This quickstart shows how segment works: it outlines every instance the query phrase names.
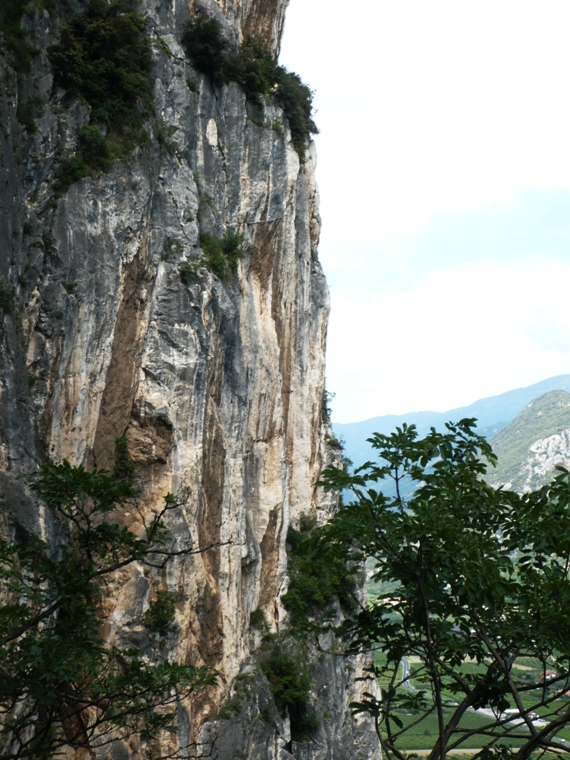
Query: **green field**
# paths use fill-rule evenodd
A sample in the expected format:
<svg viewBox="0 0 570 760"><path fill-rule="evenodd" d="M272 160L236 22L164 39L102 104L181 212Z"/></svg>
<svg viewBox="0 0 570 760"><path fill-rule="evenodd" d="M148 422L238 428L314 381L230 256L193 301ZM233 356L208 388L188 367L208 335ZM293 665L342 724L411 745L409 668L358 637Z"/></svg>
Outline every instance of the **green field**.
<svg viewBox="0 0 570 760"><path fill-rule="evenodd" d="M403 733L396 741L396 746L403 751L426 751L432 749L437 739L438 729L436 712L433 712ZM470 729L481 727L492 722L491 718L471 709L465 715L459 724L459 728ZM517 668L519 677L533 679L543 670L535 660L521 658ZM415 690L427 689L427 685L417 678L422 664L411 663L409 682ZM415 722L420 716L420 712L405 712L396 713L405 727ZM458 749L465 750L481 748L482 740L475 736L465 740ZM523 696L524 707L533 708L540 699L540 693L530 692ZM471 662L464 662L460 670L465 673L474 673L481 672L484 666ZM557 733L557 738L570 741L570 727ZM375 661L377 666L382 667L385 663L385 656L380 652L376 652ZM563 703L570 708L570 699L562 697L553 704L555 708ZM505 740L500 743L513 747L519 745L521 740ZM546 759L561 757L553 753L546 755L540 752L536 755ZM380 678L380 687L388 688L387 678ZM451 703L455 700L453 694L445 694L445 698ZM540 715L545 716L546 712L545 708L539 708L535 710ZM452 707L446 713L446 719L452 716ZM402 669L400 665L398 677L402 677ZM470 757L466 753L462 752L463 757ZM394 727L395 732L400 730Z"/></svg>

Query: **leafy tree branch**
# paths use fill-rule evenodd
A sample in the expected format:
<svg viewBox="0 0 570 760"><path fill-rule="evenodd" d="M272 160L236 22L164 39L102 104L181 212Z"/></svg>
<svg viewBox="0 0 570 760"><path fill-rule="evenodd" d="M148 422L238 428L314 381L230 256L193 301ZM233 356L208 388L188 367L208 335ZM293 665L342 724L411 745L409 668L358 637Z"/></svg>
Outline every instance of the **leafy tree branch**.
<svg viewBox="0 0 570 760"><path fill-rule="evenodd" d="M324 487L352 493L351 503L314 534L314 540L355 561L366 558L372 581L381 589L376 597L340 624L324 623L345 639L347 652L377 651L374 672L381 684L382 699L368 692L353 708L373 716L386 758L403 758L403 751L410 748L408 736L419 724L436 719L436 737L428 756L432 760L445 757L451 749L476 746L482 758L507 756L522 760L537 752L567 748L562 732L570 723L566 694L570 688L570 622L565 612L570 601L570 473L560 468L550 485L523 496L489 486L484 477L487 465L497 462L487 441L475 432L475 421L467 419L419 439L415 427L404 425L390 436L375 434L370 441L379 454L379 463L368 462L351 474L331 467L323 473ZM399 486L404 479L415 484L413 495L406 501ZM396 496L382 494L382 480L396 482ZM404 658L416 663L407 675L399 676Z"/></svg>
<svg viewBox="0 0 570 760"><path fill-rule="evenodd" d="M61 531L62 540L58 546L51 546L30 533L16 544L0 538L0 725L0 753L6 760L55 757L66 747L92 752L114 741L136 736L143 744L159 741L164 732L175 732L175 706L199 689L215 683L216 677L205 667L167 661L151 665L136 648L121 649L108 644L101 636L100 604L104 594L103 579L134 563L155 565L149 558L160 557L160 567L172 556L198 552L191 547L175 551L169 550L165 518L178 505L169 493L164 504L148 521L137 506L132 486L125 480L116 480L100 469L91 472L65 462L58 464L48 462L31 478L32 488L47 505ZM138 511L140 535L117 521L120 510ZM173 602L159 619L150 615L151 630L164 633L168 622L164 615L174 615Z"/></svg>

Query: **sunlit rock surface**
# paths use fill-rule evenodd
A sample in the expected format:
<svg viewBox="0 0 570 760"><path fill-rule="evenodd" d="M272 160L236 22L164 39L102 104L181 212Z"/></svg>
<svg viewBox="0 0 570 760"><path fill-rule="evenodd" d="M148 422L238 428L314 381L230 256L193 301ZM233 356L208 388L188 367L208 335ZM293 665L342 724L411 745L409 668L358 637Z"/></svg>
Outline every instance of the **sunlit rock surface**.
<svg viewBox="0 0 570 760"><path fill-rule="evenodd" d="M551 481L559 466L568 468L570 464L570 394L561 390L548 392L527 405L513 421L490 440L498 460L497 468L489 468L487 478L492 485L499 486L522 493L537 489Z"/></svg>

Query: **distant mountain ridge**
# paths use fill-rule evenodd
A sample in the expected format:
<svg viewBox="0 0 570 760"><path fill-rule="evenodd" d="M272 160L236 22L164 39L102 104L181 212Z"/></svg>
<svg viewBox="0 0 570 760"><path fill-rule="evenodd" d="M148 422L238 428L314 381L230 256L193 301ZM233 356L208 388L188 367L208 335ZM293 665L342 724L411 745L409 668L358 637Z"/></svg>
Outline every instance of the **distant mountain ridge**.
<svg viewBox="0 0 570 760"><path fill-rule="evenodd" d="M468 406L454 409L442 413L429 411L413 412L401 415L385 415L354 423L333 423L333 429L336 436L344 440L345 454L357 466L370 459L375 459L374 451L366 441L374 432L388 434L404 423L415 424L420 435L425 435L432 426L443 430L445 422L458 420L467 417L475 417L478 421L478 432L490 438L506 427L529 403L551 391L563 391L570 392L570 373L550 378L535 384L479 400Z"/></svg>
<svg viewBox="0 0 570 760"><path fill-rule="evenodd" d="M558 464L569 468L570 462L570 394L564 391L552 391L531 402L517 415L513 421L493 437L490 442L498 459L497 467L488 471L488 481L495 486L501 486L520 493L536 489L549 482Z"/></svg>

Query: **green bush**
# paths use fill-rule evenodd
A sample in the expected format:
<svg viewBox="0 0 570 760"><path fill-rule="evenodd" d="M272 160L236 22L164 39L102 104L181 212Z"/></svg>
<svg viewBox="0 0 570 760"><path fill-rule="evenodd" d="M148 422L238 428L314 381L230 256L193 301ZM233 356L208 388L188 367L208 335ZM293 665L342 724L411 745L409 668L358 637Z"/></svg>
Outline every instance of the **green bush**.
<svg viewBox="0 0 570 760"><path fill-rule="evenodd" d="M228 43L222 37L220 23L215 19L209 18L202 14L196 14L194 18L185 26L181 40L188 55L193 61L195 68L209 76L216 84L225 81L224 69L227 56Z"/></svg>
<svg viewBox="0 0 570 760"><path fill-rule="evenodd" d="M268 631L268 626L265 614L262 608L258 608L250 613L250 627L262 631Z"/></svg>
<svg viewBox="0 0 570 760"><path fill-rule="evenodd" d="M293 624L301 627L309 624L309 617L319 614L322 621L333 614L337 601L346 612L352 611L355 606L354 594L355 581L358 571L348 560L348 554L312 536L316 523L310 515L301 515L299 531L290 526L287 536L289 547L288 568L290 579L289 588L282 598L284 604L291 613Z"/></svg>
<svg viewBox="0 0 570 760"><path fill-rule="evenodd" d="M199 91L199 84L197 79L193 77L187 77L186 82L188 87L191 92L196 93Z"/></svg>
<svg viewBox="0 0 570 760"><path fill-rule="evenodd" d="M131 457L129 452L127 438L122 436L116 440L115 455L115 464L113 473L114 477L120 480L131 482L135 467L135 464Z"/></svg>
<svg viewBox="0 0 570 760"><path fill-rule="evenodd" d="M155 600L150 604L149 608L143 617L143 623L149 631L164 634L175 618L175 597L173 593L168 591L158 591Z"/></svg>
<svg viewBox="0 0 570 760"><path fill-rule="evenodd" d="M260 95L270 95L278 77L278 66L265 46L259 41L249 38L243 41L237 53L227 59L224 69L228 80L237 82L243 90L249 100L258 105L262 105Z"/></svg>
<svg viewBox="0 0 570 760"><path fill-rule="evenodd" d="M158 119L156 125L156 133L157 141L161 148L171 155L175 155L179 148L177 141L173 139L174 128L166 124L162 119Z"/></svg>
<svg viewBox="0 0 570 760"><path fill-rule="evenodd" d="M336 395L334 392L329 391L325 390L323 396L321 410L321 416L322 422L327 423L331 422L332 409L331 404Z"/></svg>
<svg viewBox="0 0 570 760"><path fill-rule="evenodd" d="M167 236L164 241L163 246L163 252L161 257L163 261L168 261L176 255L181 253L183 249L183 244L179 239L169 236Z"/></svg>
<svg viewBox="0 0 570 760"><path fill-rule="evenodd" d="M80 156L75 155L62 160L56 169L55 176L55 182L54 187L57 194L65 192L70 185L78 181L89 174L89 168Z"/></svg>
<svg viewBox="0 0 570 760"><path fill-rule="evenodd" d="M79 133L79 145L82 159L90 169L103 170L107 169L112 162L112 155L108 144L97 126L92 125L82 127Z"/></svg>
<svg viewBox="0 0 570 760"><path fill-rule="evenodd" d="M303 741L308 739L312 730L316 728L318 724L315 716L309 708L308 701L312 682L305 663L299 658L295 658L286 653L279 644L275 644L266 656L262 659L260 664L263 671L268 680L277 705L282 711L288 710L291 727L291 735L294 741Z"/></svg>
<svg viewBox="0 0 570 760"><path fill-rule="evenodd" d="M145 30L145 21L137 12L139 3L135 0L91 0L85 11L76 15L62 26L60 43L50 48L48 52L54 71L56 83L62 86L71 94L83 97L92 109L92 119L105 125L119 137L126 136L131 129L141 127L144 118L152 112L151 46Z"/></svg>
<svg viewBox="0 0 570 760"><path fill-rule="evenodd" d="M55 189L58 194L65 192L69 186L95 171L105 171L113 162L113 152L97 126L89 125L81 128L79 132L78 153L62 160L57 168L55 176Z"/></svg>
<svg viewBox="0 0 570 760"><path fill-rule="evenodd" d="M312 93L309 87L305 85L297 74L288 71L283 67L279 66L275 92L275 99L282 108L289 122L293 144L301 159L305 159L305 146L307 135L319 133L312 116Z"/></svg>
<svg viewBox="0 0 570 760"><path fill-rule="evenodd" d="M317 524L317 518L316 513L302 512L299 517L299 531L302 533L307 533L312 532L316 528Z"/></svg>
<svg viewBox="0 0 570 760"><path fill-rule="evenodd" d="M149 138L144 128L144 121L153 114L151 64L151 46L145 30L145 21L137 12L138 0L91 0L85 11L75 15L61 27L60 44L49 47L48 54L54 70L55 83L67 89L68 94L83 98L91 108L91 125L82 128L79 134L79 155L67 159L61 164L56 177L56 191L63 192L73 183L93 170L105 170L115 158L126 155L136 146L148 144ZM106 132L105 138L98 125Z"/></svg>
<svg viewBox="0 0 570 760"><path fill-rule="evenodd" d="M42 244L42 248L44 252L48 252L52 250L55 244L55 240L51 234L47 232L43 232L41 235Z"/></svg>
<svg viewBox="0 0 570 760"><path fill-rule="evenodd" d="M222 238L216 238L204 232L200 237L200 245L205 255L205 265L217 276L223 280L227 279L231 271L235 270L238 260L244 255L241 247L243 243L243 236L239 234L229 232Z"/></svg>
<svg viewBox="0 0 570 760"><path fill-rule="evenodd" d="M32 55L35 51L29 41L27 31L22 28L21 21L25 7L29 4L29 0L3 0L0 9L0 26L4 39L4 46L13 67L19 71L25 71L29 69Z"/></svg>
<svg viewBox="0 0 570 760"><path fill-rule="evenodd" d="M15 299L16 293L14 288L10 285L0 280L0 309L6 314L14 315L15 309Z"/></svg>
<svg viewBox="0 0 570 760"><path fill-rule="evenodd" d="M284 112L290 126L292 142L301 159L305 159L306 139L309 134L316 134L318 130L312 117L312 92L298 76L276 62L267 48L261 41L250 38L244 40L235 54L229 55L227 43L222 38L220 23L199 14L186 26L182 36L182 44L197 69L208 75L216 85L230 80L238 83L243 90L248 100L258 108L262 107L262 96L272 96Z"/></svg>
<svg viewBox="0 0 570 760"><path fill-rule="evenodd" d="M328 448L337 451L344 451L344 440L342 437L338 439L334 436L326 436L326 443Z"/></svg>
<svg viewBox="0 0 570 760"><path fill-rule="evenodd" d="M42 100L37 96L30 96L26 97L23 93L19 94L16 116L18 122L24 126L28 133L32 134L36 132L36 125L35 121L43 112L44 108Z"/></svg>
<svg viewBox="0 0 570 760"><path fill-rule="evenodd" d="M179 270L180 279L184 285L189 285L195 283L198 279L198 266L196 262L186 262L180 265Z"/></svg>
<svg viewBox="0 0 570 760"><path fill-rule="evenodd" d="M304 159L306 138L310 134L317 134L318 130L312 118L312 92L302 81L299 76L276 63L267 49L262 43L250 39L244 41L240 47L237 54L229 59L226 66L227 78L238 83L244 91L248 100L258 106L262 106L261 95L271 95L282 109L289 123L293 145L302 159Z"/></svg>

